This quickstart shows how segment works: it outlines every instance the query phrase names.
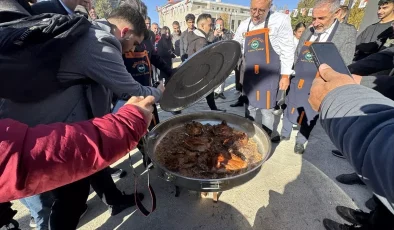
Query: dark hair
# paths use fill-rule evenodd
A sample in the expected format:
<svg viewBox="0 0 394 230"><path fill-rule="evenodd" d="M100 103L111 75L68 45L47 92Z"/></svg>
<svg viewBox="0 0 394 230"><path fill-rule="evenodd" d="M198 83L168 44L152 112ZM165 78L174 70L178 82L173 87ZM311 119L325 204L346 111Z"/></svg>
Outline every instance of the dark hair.
<svg viewBox="0 0 394 230"><path fill-rule="evenodd" d="M147 20L151 21L151 18L148 16L144 19Z"/></svg>
<svg viewBox="0 0 394 230"><path fill-rule="evenodd" d="M394 3L394 0L381 0L378 2L378 6L384 5L390 3Z"/></svg>
<svg viewBox="0 0 394 230"><path fill-rule="evenodd" d="M212 16L209 14L204 13L200 15L199 16L197 20L197 25L201 20L205 20L209 18L212 19Z"/></svg>
<svg viewBox="0 0 394 230"><path fill-rule="evenodd" d="M108 19L118 19L123 20L133 25L134 29L134 33L135 35L140 36L146 34L147 28L145 24L145 21L141 14L135 9L129 5L125 4L115 9L114 9L109 16Z"/></svg>
<svg viewBox="0 0 394 230"><path fill-rule="evenodd" d="M169 27L165 26L163 26L161 30L161 34L163 34L165 30L168 30L170 37L171 35L171 31Z"/></svg>
<svg viewBox="0 0 394 230"><path fill-rule="evenodd" d="M119 5L119 6L128 5L135 9L139 12L140 12L143 18L145 19L147 16L147 6L140 0L120 0Z"/></svg>
<svg viewBox="0 0 394 230"><path fill-rule="evenodd" d="M305 29L306 27L305 23L301 22L297 24L296 25L293 31L295 32L299 29L304 27Z"/></svg>
<svg viewBox="0 0 394 230"><path fill-rule="evenodd" d="M180 26L179 22L177 21L175 21L171 24L174 25Z"/></svg>
<svg viewBox="0 0 394 230"><path fill-rule="evenodd" d="M216 22L219 21L223 21L223 22L225 21L221 18L217 18L216 21Z"/></svg>
<svg viewBox="0 0 394 230"><path fill-rule="evenodd" d="M195 16L192 14L187 14L185 18L186 21L192 20L194 23L195 19Z"/></svg>

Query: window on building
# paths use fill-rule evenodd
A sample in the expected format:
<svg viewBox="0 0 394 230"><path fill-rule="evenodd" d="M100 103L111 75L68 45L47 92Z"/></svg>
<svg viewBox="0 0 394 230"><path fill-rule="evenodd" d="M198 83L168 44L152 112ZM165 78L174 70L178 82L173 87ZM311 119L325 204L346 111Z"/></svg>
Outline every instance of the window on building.
<svg viewBox="0 0 394 230"><path fill-rule="evenodd" d="M202 7L199 6L196 8L200 9Z"/></svg>
<svg viewBox="0 0 394 230"><path fill-rule="evenodd" d="M217 7L217 10L219 10L219 7Z"/></svg>
<svg viewBox="0 0 394 230"><path fill-rule="evenodd" d="M235 20L232 20L231 26L231 30L234 30L235 24Z"/></svg>
<svg viewBox="0 0 394 230"><path fill-rule="evenodd" d="M241 20L238 20L238 27L241 23Z"/></svg>

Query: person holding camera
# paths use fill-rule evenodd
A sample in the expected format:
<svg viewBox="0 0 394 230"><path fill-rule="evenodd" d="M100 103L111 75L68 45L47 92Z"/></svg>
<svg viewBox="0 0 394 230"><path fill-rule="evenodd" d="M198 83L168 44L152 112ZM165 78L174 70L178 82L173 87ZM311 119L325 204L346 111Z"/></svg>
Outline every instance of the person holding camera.
<svg viewBox="0 0 394 230"><path fill-rule="evenodd" d="M224 21L222 18L218 18L216 21L215 25L215 29L213 32L214 38L212 42L213 43L221 41L230 40L232 39L232 35L230 31L224 28ZM215 99L222 98L222 99L226 99L226 98L223 93L224 92L225 84L226 83L223 83L215 90L214 95Z"/></svg>

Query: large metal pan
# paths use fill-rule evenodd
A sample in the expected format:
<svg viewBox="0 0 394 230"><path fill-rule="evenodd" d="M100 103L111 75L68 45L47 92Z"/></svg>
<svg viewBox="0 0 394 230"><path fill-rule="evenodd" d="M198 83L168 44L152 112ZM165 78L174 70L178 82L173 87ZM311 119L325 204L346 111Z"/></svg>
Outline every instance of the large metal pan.
<svg viewBox="0 0 394 230"><path fill-rule="evenodd" d="M151 159L160 177L180 187L186 188L190 190L204 192L218 192L227 190L243 184L255 177L260 170L263 163L271 157L271 142L268 135L258 124L238 115L211 111L202 111L202 112L180 115L176 116L158 124L147 136L145 148L145 151ZM157 161L155 153L157 147L160 142L170 131L187 123L193 121L197 121L206 124L208 123L212 125L220 124L224 119L230 127L244 132L257 143L259 152L262 156L263 160L254 168L239 175L218 179L208 179L192 178L186 177L174 172L172 172L167 169Z"/></svg>

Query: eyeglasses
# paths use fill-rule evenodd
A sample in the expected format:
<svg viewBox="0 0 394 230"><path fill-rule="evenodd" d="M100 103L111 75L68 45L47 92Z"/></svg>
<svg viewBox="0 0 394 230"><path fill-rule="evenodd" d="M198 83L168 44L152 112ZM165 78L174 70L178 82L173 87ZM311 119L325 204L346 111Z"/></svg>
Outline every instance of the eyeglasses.
<svg viewBox="0 0 394 230"><path fill-rule="evenodd" d="M259 15L263 15L267 10L265 9L251 8L250 7L250 12L253 14L255 14L257 11Z"/></svg>

